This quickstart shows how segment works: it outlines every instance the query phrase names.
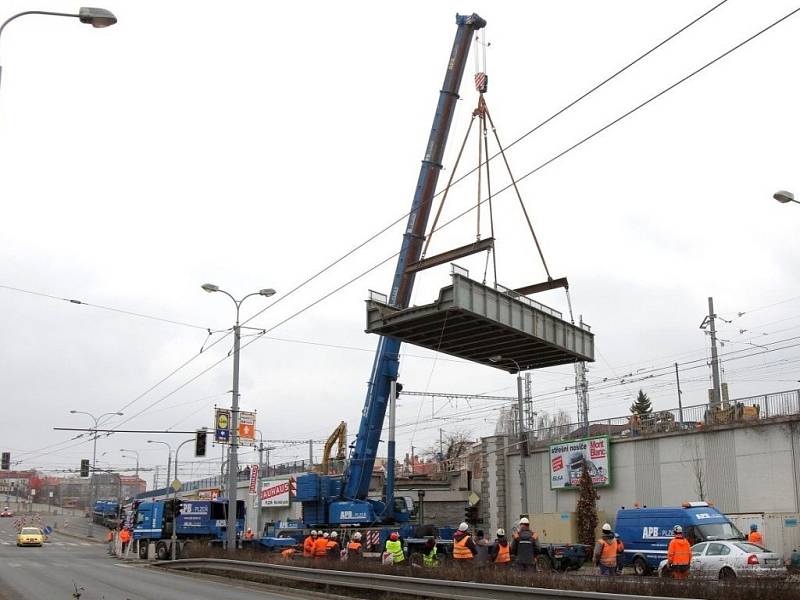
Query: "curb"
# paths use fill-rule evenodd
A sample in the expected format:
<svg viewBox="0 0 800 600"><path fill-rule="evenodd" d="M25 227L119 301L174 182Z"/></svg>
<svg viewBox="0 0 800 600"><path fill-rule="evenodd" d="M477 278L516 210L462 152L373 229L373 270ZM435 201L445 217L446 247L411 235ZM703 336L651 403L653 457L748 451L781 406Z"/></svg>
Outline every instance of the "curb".
<svg viewBox="0 0 800 600"><path fill-rule="evenodd" d="M68 533L61 530L54 530L53 534L63 535L69 537L99 544L105 544L106 542L99 540L95 538L91 538L84 536L76 534Z"/></svg>

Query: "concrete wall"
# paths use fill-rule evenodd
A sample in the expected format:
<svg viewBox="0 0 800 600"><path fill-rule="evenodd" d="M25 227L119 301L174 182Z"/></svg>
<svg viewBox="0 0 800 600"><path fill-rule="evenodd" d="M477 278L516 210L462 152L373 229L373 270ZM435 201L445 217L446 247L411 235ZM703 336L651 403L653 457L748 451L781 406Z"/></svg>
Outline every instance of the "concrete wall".
<svg viewBox="0 0 800 600"><path fill-rule="evenodd" d="M611 487L599 489L598 509L613 517L620 506L632 507L637 501L640 505L657 506L679 505L683 502L703 498L711 500L725 513L763 515L770 528L765 533L765 541L776 549L789 553L800 541L800 528L791 525L795 516L800 512L800 417L777 422L730 426L709 431L676 433L634 438L613 438L611 446ZM510 527L522 512L569 512L575 509L577 492L551 490L549 484L549 455L547 449L536 450L525 460L529 500L528 511L522 511L519 487L519 455L514 447L497 452L509 444L506 437L495 436L484 439L483 447L487 461L483 514L492 527Z"/></svg>

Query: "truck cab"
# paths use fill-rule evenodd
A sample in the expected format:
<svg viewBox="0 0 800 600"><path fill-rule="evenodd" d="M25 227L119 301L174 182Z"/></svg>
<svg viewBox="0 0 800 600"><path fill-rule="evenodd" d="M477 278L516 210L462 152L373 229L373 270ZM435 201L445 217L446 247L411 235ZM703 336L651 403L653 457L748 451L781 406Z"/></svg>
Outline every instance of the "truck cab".
<svg viewBox="0 0 800 600"><path fill-rule="evenodd" d="M623 564L627 566L632 565L637 575L645 575L656 570L660 562L666 558L669 543L673 537L673 528L679 524L683 529L684 535L691 545L704 541L715 540L741 540L745 537L726 516L714 507L705 502L688 502L679 507L670 507L619 509L614 529L625 545Z"/></svg>

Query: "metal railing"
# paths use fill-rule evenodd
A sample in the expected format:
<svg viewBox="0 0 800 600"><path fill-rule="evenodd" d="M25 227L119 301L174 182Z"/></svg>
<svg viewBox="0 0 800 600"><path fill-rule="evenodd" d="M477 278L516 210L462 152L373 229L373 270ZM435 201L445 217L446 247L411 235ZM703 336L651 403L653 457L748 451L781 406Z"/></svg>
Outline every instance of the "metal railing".
<svg viewBox="0 0 800 600"><path fill-rule="evenodd" d="M800 389L796 389L768 394L734 399L722 404L719 410L712 411L708 404L695 405L652 412L647 415L632 415L589 421L588 433L584 424L576 422L528 431L529 443L534 445L589 436L604 435L620 437L635 437L679 431L693 431L726 424L748 422L756 422L791 416L800 415Z"/></svg>

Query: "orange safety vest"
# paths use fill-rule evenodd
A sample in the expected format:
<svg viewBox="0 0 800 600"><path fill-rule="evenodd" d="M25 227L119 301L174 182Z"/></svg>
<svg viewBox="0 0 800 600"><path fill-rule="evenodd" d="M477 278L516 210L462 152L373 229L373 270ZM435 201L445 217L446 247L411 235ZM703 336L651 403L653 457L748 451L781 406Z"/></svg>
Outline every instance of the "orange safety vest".
<svg viewBox="0 0 800 600"><path fill-rule="evenodd" d="M621 555L624 551L624 544L622 540L618 538L617 543L617 553Z"/></svg>
<svg viewBox="0 0 800 600"><path fill-rule="evenodd" d="M599 561L604 566L616 567L617 563L617 542L615 539L610 542L603 539L599 541L602 545L602 549Z"/></svg>
<svg viewBox="0 0 800 600"><path fill-rule="evenodd" d="M327 555L328 540L322 537L318 537L314 544L314 558L325 558Z"/></svg>
<svg viewBox="0 0 800 600"><path fill-rule="evenodd" d="M292 559L292 558L295 553L296 552L294 548L287 548L281 552L282 557L287 560Z"/></svg>
<svg viewBox="0 0 800 600"><path fill-rule="evenodd" d="M114 535L113 531L109 530L107 534L107 542L112 542L113 540Z"/></svg>
<svg viewBox="0 0 800 600"><path fill-rule="evenodd" d="M761 533L757 531L751 531L748 535L748 542L760 545L763 545L763 537Z"/></svg>
<svg viewBox="0 0 800 600"><path fill-rule="evenodd" d="M120 533L120 539L122 543L126 543L130 541L131 537L130 533L127 529L123 529Z"/></svg>
<svg viewBox="0 0 800 600"><path fill-rule="evenodd" d="M684 538L673 538L668 547L668 552L667 554L668 562L673 565L689 565L692 557L691 548L689 542Z"/></svg>
<svg viewBox="0 0 800 600"><path fill-rule="evenodd" d="M304 541L303 548L303 557L313 557L314 555L315 540L312 536L308 536Z"/></svg>
<svg viewBox="0 0 800 600"><path fill-rule="evenodd" d="M347 546L348 551L359 552L361 551L362 545L360 542L349 542Z"/></svg>
<svg viewBox="0 0 800 600"><path fill-rule="evenodd" d="M470 536L463 536L460 540L454 541L453 556L454 559L459 559L464 560L473 558L473 554L467 546L467 542L470 538Z"/></svg>
<svg viewBox="0 0 800 600"><path fill-rule="evenodd" d="M498 552L496 557L494 561L497 564L502 564L511 562L510 552L510 548L508 544L504 545L498 544Z"/></svg>

